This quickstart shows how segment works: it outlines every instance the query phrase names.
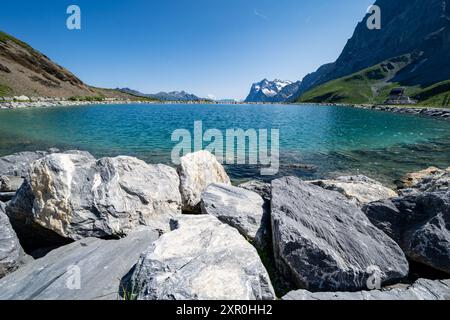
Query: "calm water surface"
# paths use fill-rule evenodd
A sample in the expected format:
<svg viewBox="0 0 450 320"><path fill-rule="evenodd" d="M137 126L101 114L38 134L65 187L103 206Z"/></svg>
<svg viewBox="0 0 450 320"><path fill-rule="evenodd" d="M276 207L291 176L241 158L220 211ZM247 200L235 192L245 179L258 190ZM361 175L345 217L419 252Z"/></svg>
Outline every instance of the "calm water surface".
<svg viewBox="0 0 450 320"><path fill-rule="evenodd" d="M132 155L151 163L170 163L170 153L176 143L171 141L171 134L176 129L187 129L193 131L194 121L203 121L203 129L219 128L225 135L225 130L230 128L255 129L280 129L281 175L295 175L309 179L335 176L341 174L365 174L389 183L405 173L433 165L443 167L450 167L450 122L413 116L342 107L279 105L166 105L109 105L12 110L0 110L0 156L20 151L57 147L64 150L73 149L88 150L96 156ZM226 169L235 180L242 180L259 177L259 168L246 166L230 166Z"/></svg>

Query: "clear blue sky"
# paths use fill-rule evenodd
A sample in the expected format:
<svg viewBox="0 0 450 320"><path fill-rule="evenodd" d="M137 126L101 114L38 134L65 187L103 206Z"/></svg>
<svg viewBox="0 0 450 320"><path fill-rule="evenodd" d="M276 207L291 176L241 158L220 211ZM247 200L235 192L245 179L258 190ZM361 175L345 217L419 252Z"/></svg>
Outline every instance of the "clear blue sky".
<svg viewBox="0 0 450 320"><path fill-rule="evenodd" d="M88 84L104 87L130 87L149 94L160 91L184 90L203 96L213 95L218 98L245 98L252 83L265 78L274 79L298 80L324 63L334 61L373 0L132 0L15 0L2 1L0 15L0 30L8 32L33 46L61 65L66 67ZM66 8L71 4L80 5L82 13L82 28L79 32L66 29Z"/></svg>

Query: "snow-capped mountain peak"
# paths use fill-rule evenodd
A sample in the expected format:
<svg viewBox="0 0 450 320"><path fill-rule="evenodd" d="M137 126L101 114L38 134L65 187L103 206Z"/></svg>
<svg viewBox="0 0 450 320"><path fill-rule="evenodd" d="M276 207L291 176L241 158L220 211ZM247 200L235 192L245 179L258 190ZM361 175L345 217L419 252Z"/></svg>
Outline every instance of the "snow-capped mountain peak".
<svg viewBox="0 0 450 320"><path fill-rule="evenodd" d="M253 84L250 92L245 102L282 102L287 100L293 93L300 83L295 83L291 81L286 80L282 80L276 79L272 81L267 80L266 78L261 81Z"/></svg>

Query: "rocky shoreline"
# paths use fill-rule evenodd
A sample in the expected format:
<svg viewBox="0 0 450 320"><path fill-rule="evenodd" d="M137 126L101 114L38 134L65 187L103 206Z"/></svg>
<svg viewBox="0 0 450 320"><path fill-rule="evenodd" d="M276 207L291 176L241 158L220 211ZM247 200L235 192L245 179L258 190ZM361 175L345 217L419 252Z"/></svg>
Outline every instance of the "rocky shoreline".
<svg viewBox="0 0 450 320"><path fill-rule="evenodd" d="M434 118L446 120L450 120L450 109L443 108L429 107L416 107L409 105L405 106L393 105L385 105L363 104L327 103L313 103L315 104L323 106L346 107L378 111L390 112L394 113L414 115ZM312 103L294 103L297 105L311 105Z"/></svg>
<svg viewBox="0 0 450 320"><path fill-rule="evenodd" d="M119 100L115 99L113 100L91 101L83 101L61 100L49 100L39 101L41 100L33 101L14 101L0 102L0 109L12 109L35 108L62 107L78 106L95 105L101 105L124 104L154 104L154 101L134 100Z"/></svg>
<svg viewBox="0 0 450 320"><path fill-rule="evenodd" d="M203 151L186 155L176 169L165 165L154 165L126 156L97 159L83 151L61 151L54 149L44 152L24 152L0 158L0 300L66 299L185 300L272 300L276 299L295 300L450 300L450 169L431 168L411 174L402 179L398 190L392 190L365 176L340 177L333 180L305 181L295 177L284 177L268 183L253 181L233 187L225 170L209 152ZM416 272L413 279L410 266L413 261L440 274L431 280Z"/></svg>
<svg viewBox="0 0 450 320"><path fill-rule="evenodd" d="M450 120L450 109L438 108L420 108L408 106L406 107L397 106L377 105L354 105L354 107L364 109L379 111L391 112L395 113L415 115L436 118L441 119Z"/></svg>
<svg viewBox="0 0 450 320"><path fill-rule="evenodd" d="M151 104L160 103L165 104L182 103L184 102L173 102L163 101L159 102L140 100L123 100L117 99L97 101L75 101L60 99L55 100L51 99L47 100L38 100L34 101L0 101L0 110L5 109L39 108L53 107L70 106L100 105L123 104ZM353 104L321 103L316 104L324 106L350 107L369 110L389 112L403 114L422 116L446 120L450 120L450 109L423 107L401 106L377 105ZM202 104L215 103L217 102L188 102L191 104ZM258 104L256 103L236 103L233 105L240 104ZM295 105L304 105L308 103L295 103Z"/></svg>

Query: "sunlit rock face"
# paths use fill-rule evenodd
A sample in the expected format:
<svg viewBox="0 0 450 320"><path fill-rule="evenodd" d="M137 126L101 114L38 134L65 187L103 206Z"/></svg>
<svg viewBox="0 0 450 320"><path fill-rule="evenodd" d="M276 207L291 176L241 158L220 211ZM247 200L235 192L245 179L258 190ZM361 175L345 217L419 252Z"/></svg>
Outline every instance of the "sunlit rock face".
<svg viewBox="0 0 450 320"><path fill-rule="evenodd" d="M133 288L137 299L151 300L275 300L275 294L267 272L262 263L255 248L242 237L237 230L221 222L216 218L210 215L195 215L185 216L174 222L174 231L162 235L140 259L131 278L131 283L128 287Z"/></svg>
<svg viewBox="0 0 450 320"><path fill-rule="evenodd" d="M169 220L173 216L181 213L181 196L178 189L179 179L175 169L162 165L149 165L139 159L128 157L105 158L97 160L83 154L52 154L35 162L24 185L8 207L8 214L12 219L19 218L27 219L44 228L53 231L62 237L77 240L86 237L122 237L141 225L149 226L164 231L169 230Z"/></svg>
<svg viewBox="0 0 450 320"><path fill-rule="evenodd" d="M202 194L210 184L217 183L231 184L230 179L223 167L211 153L207 151L198 151L200 152L191 153L181 158L181 163L177 169L180 179L180 190L182 198L183 210L194 213L200 213L201 209L200 207L201 197Z"/></svg>

